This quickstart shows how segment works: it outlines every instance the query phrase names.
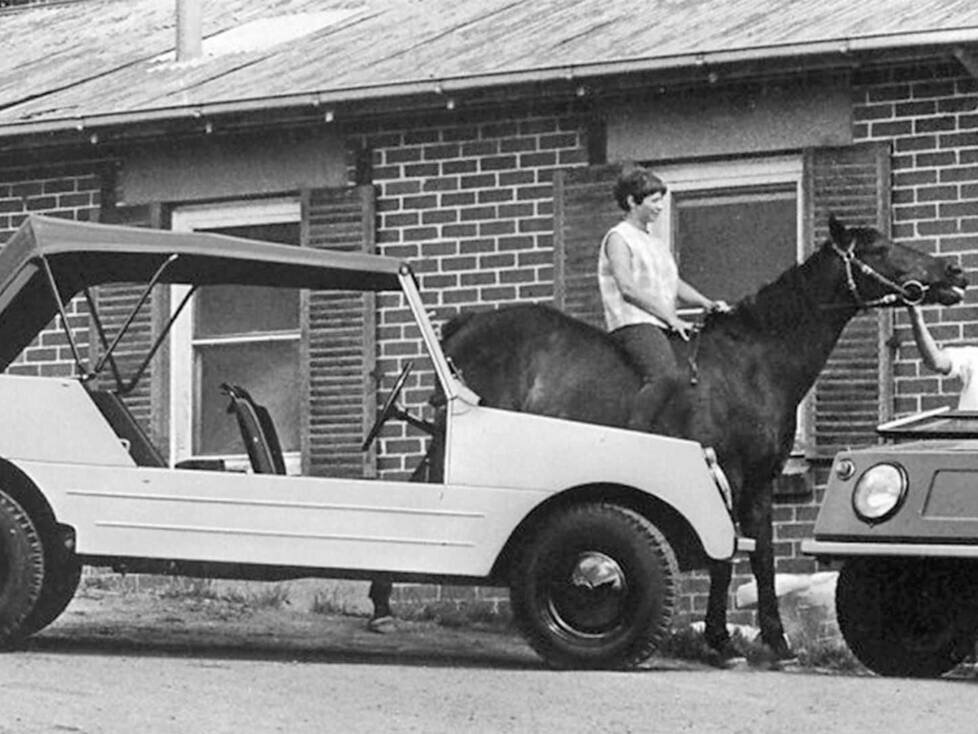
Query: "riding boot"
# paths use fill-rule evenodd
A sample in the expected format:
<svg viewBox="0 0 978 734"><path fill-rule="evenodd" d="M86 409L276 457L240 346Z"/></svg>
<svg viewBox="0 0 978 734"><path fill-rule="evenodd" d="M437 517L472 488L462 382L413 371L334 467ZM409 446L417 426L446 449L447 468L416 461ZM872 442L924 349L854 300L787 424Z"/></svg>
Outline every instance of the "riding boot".
<svg viewBox="0 0 978 734"><path fill-rule="evenodd" d="M653 427L654 422L674 395L678 386L677 381L669 378L664 377L653 381L646 381L635 396L628 422L628 428L632 430L648 431Z"/></svg>

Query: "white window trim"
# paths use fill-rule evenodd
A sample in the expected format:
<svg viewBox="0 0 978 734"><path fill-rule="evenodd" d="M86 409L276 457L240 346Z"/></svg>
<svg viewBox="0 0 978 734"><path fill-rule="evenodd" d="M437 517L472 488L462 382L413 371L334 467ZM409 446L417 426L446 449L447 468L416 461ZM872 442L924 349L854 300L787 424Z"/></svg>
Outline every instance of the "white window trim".
<svg viewBox="0 0 978 734"><path fill-rule="evenodd" d="M192 350L193 298L171 328L170 349L170 459L172 464L193 457L192 448L193 361ZM301 222L301 205L298 199L290 198L182 206L173 210L171 218L171 230L184 232L212 228ZM222 457L230 470L245 470L250 466L247 455L243 453ZM288 474L296 474L301 472L301 454L294 451L283 454ZM171 316L189 290L189 286L175 285L171 287ZM300 338L296 333L263 335L262 339L295 340ZM218 343L225 340L218 338L210 340L198 340L198 343ZM237 343L243 339L233 339Z"/></svg>

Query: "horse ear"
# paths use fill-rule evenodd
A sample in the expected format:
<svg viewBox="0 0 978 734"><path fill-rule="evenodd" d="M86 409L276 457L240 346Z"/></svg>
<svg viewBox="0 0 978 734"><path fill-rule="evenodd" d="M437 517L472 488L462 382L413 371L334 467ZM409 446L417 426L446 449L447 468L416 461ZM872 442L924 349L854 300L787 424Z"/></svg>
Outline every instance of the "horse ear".
<svg viewBox="0 0 978 734"><path fill-rule="evenodd" d="M830 237L833 242L842 247L847 247L851 238L850 234L845 225L838 221L834 215L830 215L828 224L829 228Z"/></svg>

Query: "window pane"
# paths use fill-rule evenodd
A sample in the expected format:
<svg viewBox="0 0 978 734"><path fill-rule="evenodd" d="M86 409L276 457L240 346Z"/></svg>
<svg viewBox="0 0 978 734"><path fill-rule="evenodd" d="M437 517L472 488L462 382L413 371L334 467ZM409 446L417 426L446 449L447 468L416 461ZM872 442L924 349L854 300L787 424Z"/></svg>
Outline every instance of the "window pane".
<svg viewBox="0 0 978 734"><path fill-rule="evenodd" d="M284 451L299 451L299 399L301 392L299 368L299 340L268 342L231 344L198 347L196 351L196 373L199 377L195 394L194 412L197 429L194 441L193 454L242 454L245 449L233 414L227 413L228 400L219 388L223 382L239 385L249 391L256 402L268 408L276 427Z"/></svg>
<svg viewBox="0 0 978 734"><path fill-rule="evenodd" d="M289 330L297 330L299 326L299 293L294 289L236 286L207 286L199 289L195 297L194 312L194 337L199 338ZM207 229L208 232L294 245L299 243L299 223L258 225Z"/></svg>
<svg viewBox="0 0 978 734"><path fill-rule="evenodd" d="M797 261L797 200L794 188L776 187L756 188L718 191L680 192L674 195L674 240L680 272L684 279L710 298L721 298L732 303L755 292L764 284L773 280Z"/></svg>
<svg viewBox="0 0 978 734"><path fill-rule="evenodd" d="M194 305L194 338L202 338L242 334L265 333L272 331L299 330L299 293L296 289L274 288L251 286L205 286L197 290Z"/></svg>

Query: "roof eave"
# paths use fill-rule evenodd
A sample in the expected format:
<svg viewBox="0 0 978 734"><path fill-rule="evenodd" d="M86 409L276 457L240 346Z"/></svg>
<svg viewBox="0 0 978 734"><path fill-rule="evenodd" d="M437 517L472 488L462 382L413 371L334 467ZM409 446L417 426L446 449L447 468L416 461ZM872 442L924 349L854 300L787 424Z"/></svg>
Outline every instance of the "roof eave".
<svg viewBox="0 0 978 734"><path fill-rule="evenodd" d="M699 52L662 57L631 59L454 77L433 78L422 81L386 84L230 101L192 104L127 112L58 118L30 122L0 123L0 137L9 137L91 132L101 128L115 128L139 124L165 123L190 119L263 113L300 108L327 109L337 105L353 106L383 99L429 97L442 100L448 95L499 87L514 87L554 82L573 82L605 77L676 72L684 69L715 68L780 59L793 59L797 68L809 64L824 69L827 58L837 60L837 66L853 66L861 58L870 53L887 52L927 54L942 53L961 60L964 47L978 42L978 27L895 35L831 39L822 41L711 52Z"/></svg>

